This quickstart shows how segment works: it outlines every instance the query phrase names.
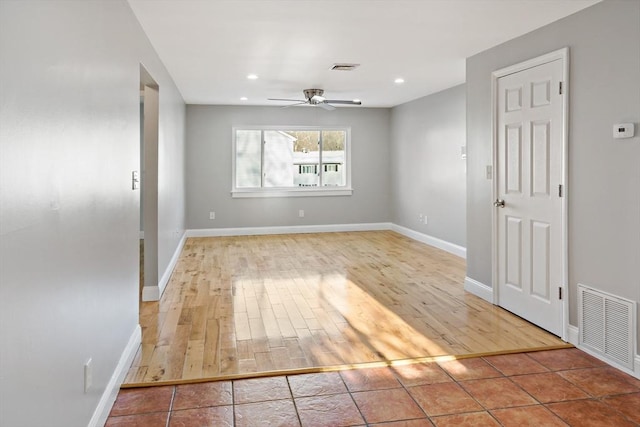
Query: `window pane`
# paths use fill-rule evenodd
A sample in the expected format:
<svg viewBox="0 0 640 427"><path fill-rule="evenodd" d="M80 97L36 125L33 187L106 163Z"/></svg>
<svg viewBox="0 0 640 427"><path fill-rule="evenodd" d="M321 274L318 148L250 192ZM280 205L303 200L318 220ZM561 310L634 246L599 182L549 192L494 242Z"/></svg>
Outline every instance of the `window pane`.
<svg viewBox="0 0 640 427"><path fill-rule="evenodd" d="M322 150L323 173L322 178L323 186L342 186L346 185L345 164L345 151L346 131L338 131L330 130L328 131L322 131L323 152Z"/></svg>
<svg viewBox="0 0 640 427"><path fill-rule="evenodd" d="M268 130L264 132L265 143L264 148L264 187L291 187L293 184L293 175L291 166L293 161L293 148L294 138L284 132Z"/></svg>
<svg viewBox="0 0 640 427"><path fill-rule="evenodd" d="M287 169L291 174L291 180L289 186L300 187L314 187L318 186L319 178L319 147L318 143L320 134L319 131L287 131L282 133L291 138L292 156Z"/></svg>
<svg viewBox="0 0 640 427"><path fill-rule="evenodd" d="M261 187L261 130L236 130L236 188L257 188Z"/></svg>

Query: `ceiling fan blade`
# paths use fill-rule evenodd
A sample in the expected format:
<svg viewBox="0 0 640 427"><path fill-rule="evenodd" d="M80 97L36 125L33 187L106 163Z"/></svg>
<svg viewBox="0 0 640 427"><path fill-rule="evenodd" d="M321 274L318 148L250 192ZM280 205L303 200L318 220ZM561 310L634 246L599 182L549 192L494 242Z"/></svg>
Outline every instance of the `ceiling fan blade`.
<svg viewBox="0 0 640 427"><path fill-rule="evenodd" d="M319 107L329 111L334 110L337 108L329 104L326 101L321 103L315 104L315 105Z"/></svg>
<svg viewBox="0 0 640 427"><path fill-rule="evenodd" d="M350 105L361 105L362 103L361 101L341 100L326 100L327 103L335 104Z"/></svg>
<svg viewBox="0 0 640 427"><path fill-rule="evenodd" d="M280 101L297 102L304 103L308 102L306 100L292 99L287 99L273 98L269 98L266 100L275 101Z"/></svg>
<svg viewBox="0 0 640 427"><path fill-rule="evenodd" d="M279 107L282 109L285 109L291 107L300 105L307 104L307 102L300 102L292 104L291 104Z"/></svg>

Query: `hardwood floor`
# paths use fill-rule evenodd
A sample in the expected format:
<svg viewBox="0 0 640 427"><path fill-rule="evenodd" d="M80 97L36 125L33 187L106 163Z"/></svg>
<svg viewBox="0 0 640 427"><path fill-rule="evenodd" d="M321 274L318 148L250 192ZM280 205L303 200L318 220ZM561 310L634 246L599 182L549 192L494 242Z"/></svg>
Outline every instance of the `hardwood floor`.
<svg viewBox="0 0 640 427"><path fill-rule="evenodd" d="M560 339L477 297L463 291L465 264L463 259L389 231L203 238L189 238L161 301L141 304L140 320L143 332L143 341L124 383L130 386L146 383L167 383L208 378L232 378L269 371L320 370L325 367L442 356L482 355L567 346Z"/></svg>

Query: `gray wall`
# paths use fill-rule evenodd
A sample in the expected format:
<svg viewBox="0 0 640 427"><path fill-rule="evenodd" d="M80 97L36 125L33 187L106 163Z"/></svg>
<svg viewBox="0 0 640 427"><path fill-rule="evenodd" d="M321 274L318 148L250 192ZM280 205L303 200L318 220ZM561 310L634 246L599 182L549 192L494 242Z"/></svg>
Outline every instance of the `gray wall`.
<svg viewBox="0 0 640 427"><path fill-rule="evenodd" d="M466 162L461 157L461 146L466 145L465 124L465 85L460 85L393 108L391 114L391 188L392 222L414 230L465 247L466 243L465 221L466 215ZM418 217L419 212L428 216L428 224L420 223Z"/></svg>
<svg viewBox="0 0 640 427"><path fill-rule="evenodd" d="M467 59L467 136L468 140L467 219L467 276L491 286L491 181L485 179L485 165L492 164L490 75L492 71L566 46L570 47L569 178L567 195L569 204L569 257L570 323L577 326L577 282L640 302L638 271L640 262L640 138L637 131L640 118L640 1L608 1L598 4L543 28ZM636 138L624 140L613 140L612 125L621 122L636 122Z"/></svg>
<svg viewBox="0 0 640 427"><path fill-rule="evenodd" d="M131 190L131 171L139 169L139 86L141 61L160 85L160 258L163 263L175 249L184 223L184 103L125 0L93 1L0 1L0 273L0 426L86 426L138 321L138 243L140 192ZM83 366L88 358L93 358L93 388L83 394Z"/></svg>
<svg viewBox="0 0 640 427"><path fill-rule="evenodd" d="M187 228L195 229L272 226L314 225L386 222L390 219L389 198L389 109L343 108L330 112L319 108L303 107L284 109L277 107L245 107L188 105L187 110ZM232 126L272 125L351 126L352 184L354 190L352 196L319 197L259 198L241 199L231 197ZM216 220L209 220L209 211L216 211ZM305 210L305 218L299 218L297 212L301 209Z"/></svg>

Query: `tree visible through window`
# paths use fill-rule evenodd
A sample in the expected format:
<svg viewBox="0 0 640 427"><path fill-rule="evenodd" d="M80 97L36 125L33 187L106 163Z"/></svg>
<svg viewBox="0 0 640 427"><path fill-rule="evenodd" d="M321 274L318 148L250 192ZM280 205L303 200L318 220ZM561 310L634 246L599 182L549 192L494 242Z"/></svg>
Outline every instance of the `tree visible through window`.
<svg viewBox="0 0 640 427"><path fill-rule="evenodd" d="M304 187L345 187L347 183L347 159L346 150L348 142L348 129L298 129L294 130L268 128L264 129L236 129L234 133L235 141L235 166L234 189L261 189L276 188L280 189Z"/></svg>

